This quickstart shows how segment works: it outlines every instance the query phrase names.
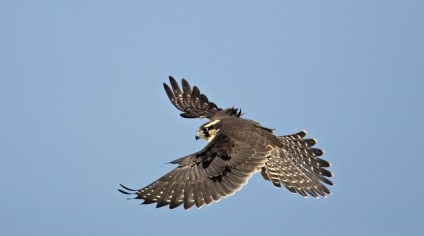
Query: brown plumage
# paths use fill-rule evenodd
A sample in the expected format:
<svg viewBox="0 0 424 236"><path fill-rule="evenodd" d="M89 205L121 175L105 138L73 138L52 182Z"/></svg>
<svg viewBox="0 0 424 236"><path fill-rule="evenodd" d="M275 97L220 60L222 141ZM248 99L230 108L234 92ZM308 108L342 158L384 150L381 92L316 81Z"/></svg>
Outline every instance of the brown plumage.
<svg viewBox="0 0 424 236"><path fill-rule="evenodd" d="M136 190L121 185L123 189L118 190L125 194L135 194L137 199L142 199L144 204L156 203L156 207L168 206L172 209L182 205L186 210L194 206L199 208L217 201L233 194L243 186L254 173L260 171L264 179L271 181L277 187L285 186L289 191L305 196L310 195L314 197L330 195L329 189L323 184L334 185L327 177L332 177L332 173L326 169L331 163L319 158L324 153L321 149L313 148L316 143L316 139L304 139L306 132L302 131L295 134L282 136L275 136L272 129L264 127L254 121L242 118L242 114L240 110L233 108L222 109L208 99L195 85L192 89L186 80L182 80L182 90L174 78L169 76L171 87L164 83L164 88L170 100L176 108L183 112L181 116L185 118L207 118L211 120L199 127L196 137L204 138L209 142L203 149L199 151L171 162L177 165L177 167L146 187Z"/></svg>

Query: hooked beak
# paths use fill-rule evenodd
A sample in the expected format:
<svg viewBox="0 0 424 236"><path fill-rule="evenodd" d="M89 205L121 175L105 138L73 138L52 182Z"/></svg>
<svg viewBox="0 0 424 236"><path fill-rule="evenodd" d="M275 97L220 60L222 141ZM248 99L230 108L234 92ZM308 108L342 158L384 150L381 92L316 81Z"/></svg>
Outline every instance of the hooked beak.
<svg viewBox="0 0 424 236"><path fill-rule="evenodd" d="M200 138L200 136L196 135L195 136L195 140L201 139Z"/></svg>

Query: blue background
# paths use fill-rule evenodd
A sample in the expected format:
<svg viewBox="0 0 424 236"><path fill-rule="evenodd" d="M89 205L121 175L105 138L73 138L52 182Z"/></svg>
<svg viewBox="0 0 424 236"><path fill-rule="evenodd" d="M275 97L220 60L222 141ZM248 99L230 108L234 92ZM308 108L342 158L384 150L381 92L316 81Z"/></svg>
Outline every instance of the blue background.
<svg viewBox="0 0 424 236"><path fill-rule="evenodd" d="M325 235L422 235L424 211L423 197L424 67L424 1L359 0L327 1L45 1L2 0L0 7L0 235L9 235ZM276 188L257 174L236 194L210 206L188 211L142 206L135 200L127 201L117 190L120 183L136 188L145 186L175 167L165 163L201 149L206 141L194 141L195 130L206 121L182 119L168 100L162 86L169 75L187 79L221 107L240 106L247 117L274 129L280 135L306 129L309 137L318 138L318 146L326 151L324 158L332 162L331 172L335 172L333 194L325 199L304 198Z"/></svg>

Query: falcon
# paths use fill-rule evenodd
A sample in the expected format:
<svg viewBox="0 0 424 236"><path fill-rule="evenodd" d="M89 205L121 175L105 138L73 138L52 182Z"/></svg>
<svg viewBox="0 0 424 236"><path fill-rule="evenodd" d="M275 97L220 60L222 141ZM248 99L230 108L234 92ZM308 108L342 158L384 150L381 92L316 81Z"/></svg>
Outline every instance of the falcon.
<svg viewBox="0 0 424 236"><path fill-rule="evenodd" d="M202 94L197 86L191 87L186 80L182 79L182 89L174 78L170 76L170 87L165 82L163 85L167 95L174 106L183 113L179 114L184 118L206 118L210 120L199 127L195 137L206 139L208 143L202 150L169 162L176 165L176 168L145 187L137 190L128 188L121 184L120 192L126 194L134 194L136 199L143 200L142 204L149 204L156 203L156 208L168 206L171 210L182 205L187 210L195 206L199 208L205 205L209 205L233 194L244 186L254 173L260 172L263 178L277 187L283 186L291 192L304 196L325 197L332 192L325 186L334 184L328 178L334 175L325 168L330 167L329 162L320 158L324 153L323 149L313 148L317 141L313 139L305 139L306 131L301 131L297 133L283 136L276 136L273 129L265 127L255 121L243 118L241 110L233 107L224 109L209 101L206 95Z"/></svg>

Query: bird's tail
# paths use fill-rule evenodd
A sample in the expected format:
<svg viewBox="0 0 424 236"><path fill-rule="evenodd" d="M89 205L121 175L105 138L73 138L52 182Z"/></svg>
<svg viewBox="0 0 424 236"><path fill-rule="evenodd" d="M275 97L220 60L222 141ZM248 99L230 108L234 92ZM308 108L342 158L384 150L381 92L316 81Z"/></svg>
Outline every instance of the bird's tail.
<svg viewBox="0 0 424 236"><path fill-rule="evenodd" d="M283 136L277 136L283 148L276 149L275 155L270 156L266 164L262 169L261 173L265 180L270 180L275 186L280 187L283 185L290 191L306 197L310 195L314 197L325 196L331 193L327 187L322 183L329 185L335 185L326 177L331 177L334 175L325 168L332 166L328 161L318 158L324 154L323 150L313 147L316 143L316 139L303 139L306 135L306 131L301 131L297 133Z"/></svg>

